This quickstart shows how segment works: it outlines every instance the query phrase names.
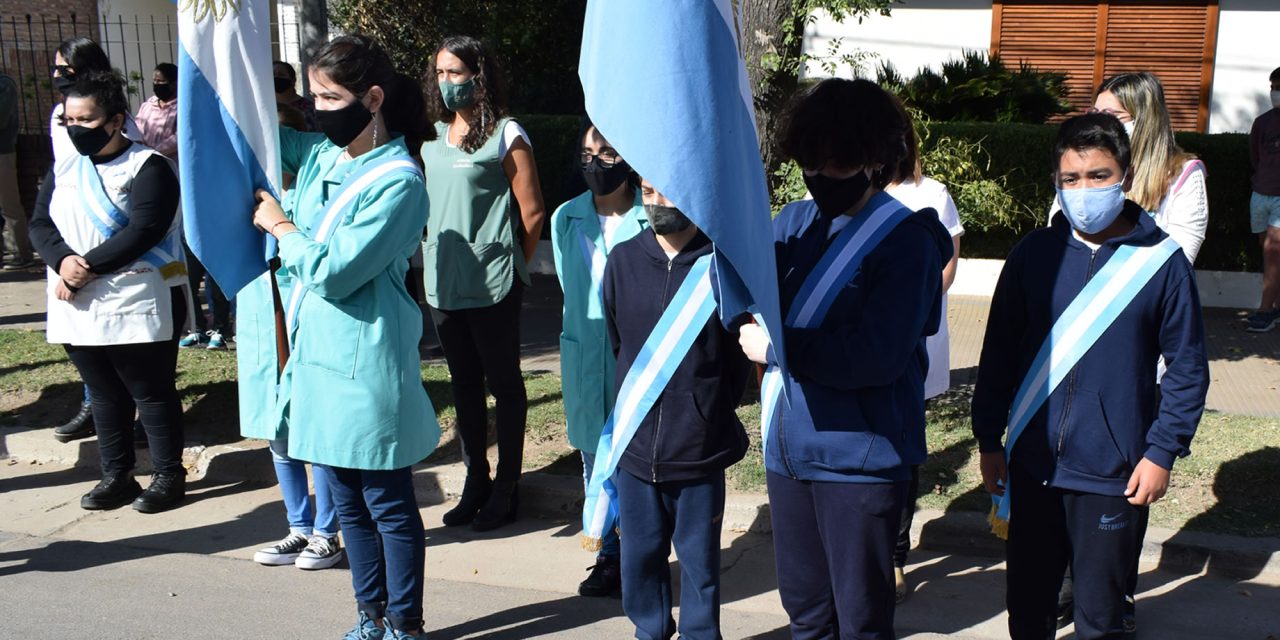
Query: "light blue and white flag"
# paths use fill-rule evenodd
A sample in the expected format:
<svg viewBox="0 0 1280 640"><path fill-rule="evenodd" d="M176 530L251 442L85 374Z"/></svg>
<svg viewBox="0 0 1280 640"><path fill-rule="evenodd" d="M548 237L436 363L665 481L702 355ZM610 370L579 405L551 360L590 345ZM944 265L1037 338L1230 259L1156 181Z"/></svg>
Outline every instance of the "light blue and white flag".
<svg viewBox="0 0 1280 640"><path fill-rule="evenodd" d="M714 242L720 315L727 322L749 311L761 318L780 360L784 357L769 198L756 132L753 99L739 43L741 15L733 10L733 0L588 0L579 65L587 112L594 124L628 163L652 183Z"/></svg>
<svg viewBox="0 0 1280 640"><path fill-rule="evenodd" d="M266 257L275 250L251 223L255 189L264 188L279 195L280 169L276 107L272 82L269 3L249 0L177 0L179 29L178 148L185 230L188 244L229 298L266 270Z"/></svg>

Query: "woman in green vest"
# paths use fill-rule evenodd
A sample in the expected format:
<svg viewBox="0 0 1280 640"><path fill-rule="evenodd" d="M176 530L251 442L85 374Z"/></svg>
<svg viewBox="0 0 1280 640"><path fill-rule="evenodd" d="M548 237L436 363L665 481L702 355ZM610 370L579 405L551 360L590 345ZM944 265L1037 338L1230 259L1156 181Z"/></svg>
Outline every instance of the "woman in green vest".
<svg viewBox="0 0 1280 640"><path fill-rule="evenodd" d="M280 128L282 170L296 176L295 188L283 206L261 190L253 222L278 240L280 267L276 273L291 350L273 401L266 404L274 438L288 437L288 457L312 462L314 473L326 475L347 549L359 617L346 639L423 639L424 530L414 492L411 466L427 457L437 445L440 431L422 383L417 347L422 331L421 312L406 290L404 277L427 216L427 196L419 166L411 157L405 138L422 140L423 106L413 82L406 91L382 48L368 37L347 34L326 44L314 55L309 72L320 134ZM258 310L252 327L241 326L240 357L261 364L256 379L240 379L241 393L276 389L270 289L254 303ZM241 366L242 376L254 368Z"/></svg>
<svg viewBox="0 0 1280 640"><path fill-rule="evenodd" d="M562 389L569 442L582 453L585 485L590 479L601 432L614 403L614 358L607 334L602 304L601 282L607 256L613 247L637 235L648 224L638 190L638 176L588 119L584 118L574 159L589 190L560 206L552 216L552 241L556 271L564 294L563 327L560 339ZM590 575L579 586L579 595L591 597L608 597L621 588L619 539L613 526L607 528Z"/></svg>
<svg viewBox="0 0 1280 640"><path fill-rule="evenodd" d="M423 145L421 153L432 210L423 244L425 293L451 375L456 421L467 477L459 504L442 519L447 526L471 525L475 531L489 531L515 519L518 504L517 486L522 466L527 399L520 367L519 317L522 289L530 284L527 266L534 256L545 215L533 153L527 136L518 123L505 116L505 96L496 62L478 40L454 35L444 40L431 61L428 105L436 116L437 139ZM494 480L489 479L485 385L495 398L498 463Z"/></svg>

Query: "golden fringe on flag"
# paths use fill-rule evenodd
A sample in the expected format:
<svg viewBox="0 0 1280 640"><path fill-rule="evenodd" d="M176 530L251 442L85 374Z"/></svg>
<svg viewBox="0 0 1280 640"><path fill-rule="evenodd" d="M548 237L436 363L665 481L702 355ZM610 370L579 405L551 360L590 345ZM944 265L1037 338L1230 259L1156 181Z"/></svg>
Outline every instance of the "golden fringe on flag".
<svg viewBox="0 0 1280 640"><path fill-rule="evenodd" d="M1009 532L1009 521L1001 518L997 514L997 505L993 504L987 519L992 529L992 533L1003 540L1008 540Z"/></svg>

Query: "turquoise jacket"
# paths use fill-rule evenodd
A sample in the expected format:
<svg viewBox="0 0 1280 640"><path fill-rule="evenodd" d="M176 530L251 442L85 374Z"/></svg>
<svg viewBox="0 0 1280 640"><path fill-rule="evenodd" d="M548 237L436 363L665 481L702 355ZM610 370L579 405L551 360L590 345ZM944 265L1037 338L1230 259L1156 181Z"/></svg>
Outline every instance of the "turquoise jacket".
<svg viewBox="0 0 1280 640"><path fill-rule="evenodd" d="M571 446L594 454L605 422L614 404L615 362L606 331L601 297L598 289L592 293L591 272L583 236L591 242L591 248L607 255L617 245L633 237L648 225L637 189L636 200L606 247L591 193L587 192L561 205L552 215L552 239L555 267L564 295L563 327L560 339L562 389L568 435Z"/></svg>
<svg viewBox="0 0 1280 640"><path fill-rule="evenodd" d="M280 128L282 170L296 175L295 187L285 204L286 213L300 230L280 239L277 279L286 307L296 286L307 291L298 309L291 354L280 381L279 390L262 431L250 423L241 429L251 436L275 428L274 437L287 436L289 457L344 468L388 470L406 467L425 459L438 444L440 431L422 383L418 347L422 329L422 313L405 289L405 275L427 219L428 199L422 179L401 173L385 177L361 192L324 245L312 240L328 200L348 174L370 161L394 155L410 157L400 138L350 161L338 164L342 152L322 135ZM273 385L274 354L262 355L274 346L274 323L269 290L261 285L265 277L245 290L255 302L251 347L255 363L270 361L270 368L257 367L258 380L240 378L241 389L256 393Z"/></svg>

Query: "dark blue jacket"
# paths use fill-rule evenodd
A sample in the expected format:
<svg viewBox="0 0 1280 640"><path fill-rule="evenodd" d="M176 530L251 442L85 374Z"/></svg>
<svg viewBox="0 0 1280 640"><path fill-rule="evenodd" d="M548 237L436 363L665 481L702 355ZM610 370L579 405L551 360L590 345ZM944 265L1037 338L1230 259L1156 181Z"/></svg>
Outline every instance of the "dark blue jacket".
<svg viewBox="0 0 1280 640"><path fill-rule="evenodd" d="M868 255L837 297L818 329L786 328L784 336L789 376L790 407L784 404L767 448L766 469L801 480L836 482L882 482L909 479L911 466L920 464L925 457L923 384L928 364L924 338L937 332L941 313L941 270L953 253L952 240L932 209L924 209L901 222ZM801 286L828 246L828 223L820 218L813 201L802 201L786 206L774 221L782 314L785 319ZM876 205L892 198L880 193L862 210L869 213Z"/></svg>
<svg viewBox="0 0 1280 640"><path fill-rule="evenodd" d="M1010 462L1038 480L1059 488L1111 496L1122 495L1137 463L1144 457L1169 470L1176 457L1186 456L1204 407L1209 381L1200 304L1193 271L1179 249L1083 357L1033 417L1015 445ZM1059 212L1049 227L1029 233L1011 252L1002 271L992 301L972 408L973 430L982 452L1000 452L1014 395L1055 320L1121 245L1152 246L1167 236L1135 203L1128 202L1122 215L1137 225L1129 234L1106 241L1096 253L1072 234L1069 224ZM1157 362L1162 355L1167 366L1157 407Z"/></svg>
<svg viewBox="0 0 1280 640"><path fill-rule="evenodd" d="M654 483L698 479L724 469L743 458L749 441L735 410L744 393L749 370L736 336L725 329L714 313L701 331L665 389L643 421L618 464L622 470ZM673 258L668 258L650 229L614 247L606 264L603 287L606 324L617 362L615 385L617 392L639 351L697 259L712 252L712 244L701 232Z"/></svg>

